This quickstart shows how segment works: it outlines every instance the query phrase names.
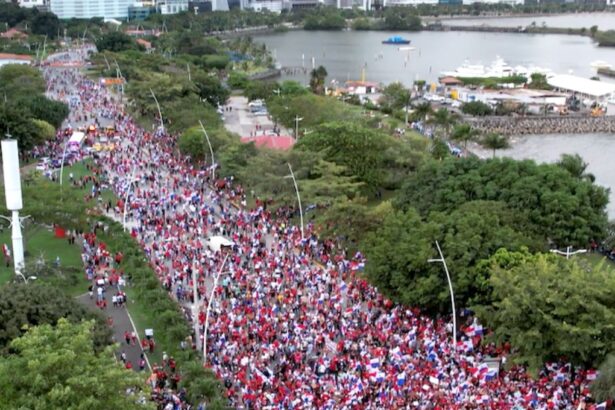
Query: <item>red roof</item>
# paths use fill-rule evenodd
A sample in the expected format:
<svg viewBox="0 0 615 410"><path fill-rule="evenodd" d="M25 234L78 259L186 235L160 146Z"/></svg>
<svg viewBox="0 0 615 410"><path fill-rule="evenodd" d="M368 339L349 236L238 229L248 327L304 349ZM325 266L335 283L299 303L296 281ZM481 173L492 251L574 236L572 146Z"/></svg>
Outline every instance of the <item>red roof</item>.
<svg viewBox="0 0 615 410"><path fill-rule="evenodd" d="M7 31L0 34L0 37L5 38L13 38L18 37L23 38L28 36L15 28L12 28L8 30Z"/></svg>
<svg viewBox="0 0 615 410"><path fill-rule="evenodd" d="M33 57L28 55L15 54L5 53L0 53L0 60L20 60L29 61L33 60Z"/></svg>
<svg viewBox="0 0 615 410"><path fill-rule="evenodd" d="M144 46L147 49L151 49L152 47L152 46L151 42L148 41L141 38L140 38L136 40L137 43Z"/></svg>
<svg viewBox="0 0 615 410"><path fill-rule="evenodd" d="M242 137L241 140L244 143L254 142L257 147L265 147L271 149L283 150L287 150L291 148L294 144L294 140L292 137L288 136L264 135L253 137Z"/></svg>

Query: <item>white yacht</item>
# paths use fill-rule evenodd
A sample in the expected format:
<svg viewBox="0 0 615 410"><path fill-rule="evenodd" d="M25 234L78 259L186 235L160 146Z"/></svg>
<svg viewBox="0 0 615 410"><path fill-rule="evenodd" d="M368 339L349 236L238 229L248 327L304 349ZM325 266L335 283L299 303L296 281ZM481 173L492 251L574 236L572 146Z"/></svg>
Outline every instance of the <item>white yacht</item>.
<svg viewBox="0 0 615 410"><path fill-rule="evenodd" d="M497 56L496 60L491 65L487 66L479 64L471 64L466 60L463 65L452 71L444 71L440 73L444 76L461 77L475 77L479 78L498 77L509 77L515 75L523 75L528 77L534 73L539 73L548 75L552 72L548 69L531 66L532 67L517 66L513 68L504 61L501 57Z"/></svg>

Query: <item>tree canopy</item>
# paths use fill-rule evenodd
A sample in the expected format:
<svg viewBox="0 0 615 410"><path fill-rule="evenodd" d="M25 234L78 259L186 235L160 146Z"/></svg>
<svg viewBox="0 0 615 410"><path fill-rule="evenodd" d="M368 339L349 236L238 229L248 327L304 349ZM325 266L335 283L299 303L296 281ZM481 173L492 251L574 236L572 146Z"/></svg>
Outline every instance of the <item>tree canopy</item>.
<svg viewBox="0 0 615 410"><path fill-rule="evenodd" d="M575 261L552 255L530 253L526 251L514 252L500 250L491 259L491 271L490 284L493 289L493 306L476 307L481 317L493 332L492 339L499 343L508 341L515 347L514 362L526 364L536 371L545 361L554 360L564 357L575 364L596 365L610 352L615 351L615 278L599 266L589 269L580 266Z"/></svg>
<svg viewBox="0 0 615 410"><path fill-rule="evenodd" d="M134 39L128 35L120 31L112 31L101 36L96 42L96 46L99 51L103 51L107 50L115 52L134 49L138 49L138 45Z"/></svg>
<svg viewBox="0 0 615 410"><path fill-rule="evenodd" d="M12 340L24 334L26 328L46 324L55 325L60 318L64 318L76 324L82 320L96 320L91 330L95 349L99 351L111 343L111 335L110 330L102 316L92 312L57 288L44 284L33 283L25 284L18 283L16 284L6 284L0 287L0 350L6 348Z"/></svg>
<svg viewBox="0 0 615 410"><path fill-rule="evenodd" d="M12 408L26 408L35 410L62 409L136 409L153 409L153 405L146 403L138 403L139 395L148 393L127 394L128 389L143 388L145 384L139 375L130 370L126 370L115 360L112 346L99 353L94 352L92 337L92 322L71 323L65 319L60 319L55 327L48 324L32 327L22 336L11 342L11 353L0 359L0 388L4 403L10 403Z"/></svg>
<svg viewBox="0 0 615 410"><path fill-rule="evenodd" d="M381 226L370 234L364 244L364 250L368 260L366 270L368 277L389 296L404 303L421 306L434 311L448 311L448 293L441 265L428 264L426 260L435 256L434 241L438 240L444 252L455 287L455 298L462 304L491 299L490 289L487 283L489 274L474 267L481 261L488 258L499 248L519 249L529 247L534 250L544 249L544 244L516 228L523 225L517 215L500 202L476 201L466 203L450 213L434 212L423 218L413 209L389 213Z"/></svg>
<svg viewBox="0 0 615 410"><path fill-rule="evenodd" d="M536 164L533 160L517 161L510 159L496 159L484 161L476 158L446 159L440 162L425 162L417 172L409 175L404 186L394 204L400 209L416 208L424 215L432 211L442 211L449 212L470 201L480 200L501 201L510 209L523 216L528 223L520 228L531 234L538 235L558 246L586 246L592 239L599 240L604 237L607 223L606 206L608 202L608 194L606 189L595 185L586 179L574 176L560 166L547 164Z"/></svg>

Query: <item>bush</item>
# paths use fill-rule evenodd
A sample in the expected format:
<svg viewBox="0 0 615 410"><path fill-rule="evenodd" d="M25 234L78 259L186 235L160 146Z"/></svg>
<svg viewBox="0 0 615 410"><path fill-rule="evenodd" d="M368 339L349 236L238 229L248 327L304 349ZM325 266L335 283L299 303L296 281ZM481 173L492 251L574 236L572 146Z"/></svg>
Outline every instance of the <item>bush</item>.
<svg viewBox="0 0 615 410"><path fill-rule="evenodd" d="M491 107L487 104L480 101L474 101L463 104L462 108L462 112L469 115L476 116L482 116L491 115L493 111Z"/></svg>

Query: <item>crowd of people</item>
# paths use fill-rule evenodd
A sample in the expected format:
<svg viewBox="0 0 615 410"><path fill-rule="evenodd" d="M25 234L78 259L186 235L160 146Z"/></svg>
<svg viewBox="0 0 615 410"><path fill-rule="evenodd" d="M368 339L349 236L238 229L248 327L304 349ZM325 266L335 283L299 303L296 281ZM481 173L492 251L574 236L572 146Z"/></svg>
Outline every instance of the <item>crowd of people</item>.
<svg viewBox="0 0 615 410"><path fill-rule="evenodd" d="M149 132L139 127L104 87L87 80L73 69L67 81L78 86L79 103L71 112L71 118L85 117L98 122L97 113L103 112L112 120L122 140L115 151L107 152L97 160L98 178L104 178L123 202L106 207L110 216L120 220L127 197L127 225L144 250L163 286L183 305L192 306L192 291L196 285L199 300L198 327L201 336L207 327L207 363L223 383L231 407L241 409L509 409L546 409L593 408L588 387L596 372L573 367L564 362L546 364L536 379L529 376L523 367L513 366L508 370L487 364L486 357L505 359L511 347L484 344L482 325L471 313L466 314L457 345L453 345L451 317L434 319L423 314L419 308L394 304L361 277L365 259L360 253L349 255L334 242L319 240L311 224L303 231L265 203L247 209L244 191L231 180L213 181L210 167L199 167L177 155L176 137L159 128ZM224 235L235 244L227 253L209 248L206 239L213 235ZM214 294L207 325L204 308ZM213 277L220 272L221 280L212 294ZM193 344L202 347L203 336Z"/></svg>

